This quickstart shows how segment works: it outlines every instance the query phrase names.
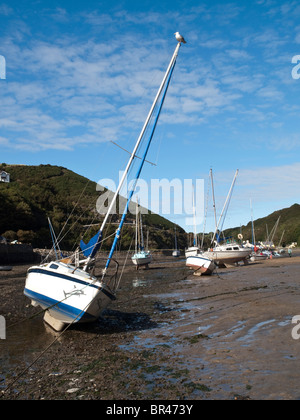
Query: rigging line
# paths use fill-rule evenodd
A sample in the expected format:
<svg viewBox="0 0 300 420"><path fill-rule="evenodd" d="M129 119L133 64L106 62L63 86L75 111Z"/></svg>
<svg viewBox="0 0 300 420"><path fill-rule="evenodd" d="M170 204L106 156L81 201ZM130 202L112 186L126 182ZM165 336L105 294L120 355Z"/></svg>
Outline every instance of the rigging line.
<svg viewBox="0 0 300 420"><path fill-rule="evenodd" d="M92 282L83 286L82 288L75 291L73 293L71 292L67 295L61 300L51 305L44 309L43 309L36 313L26 318L21 321L19 321L7 326L7 329L9 329L21 324L27 321L28 320L33 319L38 316L44 313L48 310L49 310L62 303L66 300L70 298L73 294L77 294L83 291L84 289L93 285L98 281L98 278L95 277L93 281L91 276L91 278Z"/></svg>
<svg viewBox="0 0 300 420"><path fill-rule="evenodd" d="M203 233L202 238L201 245L200 249L203 249L204 244L205 232L207 219L208 209L208 204L209 200L210 190L209 181L208 183L207 194L206 205L204 221L203 226Z"/></svg>
<svg viewBox="0 0 300 420"><path fill-rule="evenodd" d="M223 232L223 228L224 224L228 211L230 204L231 199L233 194L233 189L230 193L228 202L226 208L225 212L224 213L223 219L220 229L221 232ZM224 232L223 235L224 237Z"/></svg>
<svg viewBox="0 0 300 420"><path fill-rule="evenodd" d="M163 137L162 135L158 136L160 137L159 146L158 144L157 153L155 166L159 165L158 164L159 157L162 143Z"/></svg>
<svg viewBox="0 0 300 420"><path fill-rule="evenodd" d="M82 216L86 213L86 210L82 210L81 214L79 214L77 218L73 223L68 230L60 240L61 242L66 236L73 228L78 222ZM103 201L101 208L97 210L97 212L98 214L95 213L93 218L91 221L91 223L93 223L102 209L103 205L104 207L104 203ZM84 235L88 233L88 232L91 228L90 224L86 229L84 233L78 235L78 238L82 238L83 236ZM95 205L91 205L88 209L90 211L92 211L92 209L94 206ZM73 251L74 249L74 247L77 246L77 242L79 241L75 241L73 247Z"/></svg>
<svg viewBox="0 0 300 420"><path fill-rule="evenodd" d="M149 150L154 133L165 99L173 72L175 67L176 59L170 67L170 71L169 72L168 77L166 77L164 85L162 86L163 92L161 101L157 111L153 127L152 127L150 136L148 139L146 149L144 152L143 158L139 166L134 183L129 195L118 229L117 229L113 244L104 270L102 279L104 278L106 270L108 269L110 262L112 256L116 247L121 230L124 223L129 204L135 190L137 182L140 176L147 154Z"/></svg>
<svg viewBox="0 0 300 420"><path fill-rule="evenodd" d="M61 237L62 233L64 230L75 210L78 206L79 203L81 199L85 193L88 186L91 182L92 181L88 179L75 205L74 205L72 210L58 236L57 241L58 245L60 243L73 228L80 218L84 214L86 210L83 210L81 213L69 228L62 238ZM107 144L106 147L105 154L107 154Z"/></svg>
<svg viewBox="0 0 300 420"><path fill-rule="evenodd" d="M115 145L129 154L132 155L131 152L130 152L124 148L119 145L115 142L111 140L110 142L114 144ZM147 160L144 161L146 162L152 165L152 166L156 166L156 164ZM143 159L142 158L136 155L134 157L139 159Z"/></svg>
<svg viewBox="0 0 300 420"><path fill-rule="evenodd" d="M66 226L70 218L75 210L75 209L78 205L79 202L87 187L90 182L90 180L88 180L77 201L71 212L68 217L61 230L59 234L58 233L57 242L58 243L60 242L60 238L62 234L62 233Z"/></svg>
<svg viewBox="0 0 300 420"><path fill-rule="evenodd" d="M86 210L82 210L82 211L77 217L77 218L72 224L62 237L60 239L60 243L67 235L74 227L78 222L82 216L86 213ZM91 205L90 208L87 209L90 211L91 211L92 207ZM93 219L93 221L95 220L96 216L96 214ZM85 230L88 231L88 230L89 229ZM74 244L73 247L74 249Z"/></svg>
<svg viewBox="0 0 300 420"><path fill-rule="evenodd" d="M60 333L58 335L39 355L34 361L30 364L10 383L7 386L3 391L2 389L2 398L6 392L28 371L47 351L51 348L53 344L55 344L68 329L74 324L77 319L86 309L90 304L89 302L86 307L77 315L71 323L66 326L64 330Z"/></svg>
<svg viewBox="0 0 300 420"><path fill-rule="evenodd" d="M70 328L87 308L90 304L92 302L89 302L82 310L64 329L41 353L32 363L28 366L3 390L1 392L0 398L3 397L6 392L32 367L50 348L54 343L60 339L63 334ZM28 319L33 318L39 314L44 312L49 309L57 305L70 297L73 293L72 293L68 296L67 296L59 302L58 302L51 306L28 318L22 321L23 322L27 320ZM81 291L93 284L99 279L95 278L95 280L91 283L86 285L81 289L79 290ZM10 325L10 327L11 327L17 324L17 323ZM95 296L93 300L94 300L98 297L96 296Z"/></svg>
<svg viewBox="0 0 300 420"><path fill-rule="evenodd" d="M133 242L133 236L131 239L131 242L128 250L127 253L124 263L121 274L120 275L118 282L116 283L116 287L115 291L116 290L119 288L119 285L121 281L124 271L127 261L129 253L130 253L132 244Z"/></svg>
<svg viewBox="0 0 300 420"><path fill-rule="evenodd" d="M91 181L89 180L88 180L77 201L72 211L64 225L58 237L57 241L58 245L67 235L74 227L78 222L82 216L86 213L86 209L82 210L82 212L78 215L76 219L62 237L61 238L62 233L66 226L70 218L74 212L77 207L87 188L87 187ZM94 204L87 208L88 211L92 211L92 209L94 206ZM93 222L96 218L98 214L94 214L94 216L92 220ZM90 228L87 228L85 233L87 233L89 229ZM74 245L73 248L74 250Z"/></svg>

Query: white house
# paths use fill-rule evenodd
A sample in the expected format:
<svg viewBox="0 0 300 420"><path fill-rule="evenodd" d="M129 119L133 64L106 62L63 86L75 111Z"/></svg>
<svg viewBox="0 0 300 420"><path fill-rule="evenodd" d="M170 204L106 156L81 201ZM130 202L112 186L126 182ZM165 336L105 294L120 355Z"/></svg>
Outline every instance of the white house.
<svg viewBox="0 0 300 420"><path fill-rule="evenodd" d="M10 174L4 171L1 171L0 174L0 181L3 182L9 183L10 181Z"/></svg>

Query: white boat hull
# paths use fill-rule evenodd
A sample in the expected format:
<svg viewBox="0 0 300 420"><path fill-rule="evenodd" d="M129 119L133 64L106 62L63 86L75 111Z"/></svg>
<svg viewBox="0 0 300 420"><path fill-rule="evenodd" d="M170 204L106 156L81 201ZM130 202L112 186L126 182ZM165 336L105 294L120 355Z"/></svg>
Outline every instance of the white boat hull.
<svg viewBox="0 0 300 420"><path fill-rule="evenodd" d="M185 257L187 258L191 256L197 256L200 251L200 249L199 248L195 246L196 247L189 247L189 248L185 250Z"/></svg>
<svg viewBox="0 0 300 420"><path fill-rule="evenodd" d="M180 255L180 251L179 250L175 250L172 252L172 256L175 257L179 257Z"/></svg>
<svg viewBox="0 0 300 420"><path fill-rule="evenodd" d="M217 251L219 250L208 251L203 254L206 257L212 260L217 264L219 265L224 264L232 265L238 262L242 261L246 262L252 251L246 248L245 249L235 250L230 251L224 250Z"/></svg>
<svg viewBox="0 0 300 420"><path fill-rule="evenodd" d="M212 274L216 267L216 266L213 261L204 257L200 255L196 256L191 256L186 259L186 266L190 267L196 270L201 272L201 274L210 275Z"/></svg>
<svg viewBox="0 0 300 420"><path fill-rule="evenodd" d="M147 265L152 262L152 256L150 252L140 252L138 253L137 253L132 256L132 260L133 264L137 266L137 267Z"/></svg>
<svg viewBox="0 0 300 420"><path fill-rule="evenodd" d="M263 261L268 259L269 258L268 255L265 254L261 254L253 253L251 256L250 260L253 262L258 261Z"/></svg>
<svg viewBox="0 0 300 420"><path fill-rule="evenodd" d="M28 271L25 285L24 294L31 299L33 306L41 306L46 312L45 320L56 330L61 330L67 324L81 322L88 322L95 321L112 300L115 300L115 295L110 291L103 284L83 270L59 262L55 262L44 265L31 267ZM53 319L53 324L50 320Z"/></svg>

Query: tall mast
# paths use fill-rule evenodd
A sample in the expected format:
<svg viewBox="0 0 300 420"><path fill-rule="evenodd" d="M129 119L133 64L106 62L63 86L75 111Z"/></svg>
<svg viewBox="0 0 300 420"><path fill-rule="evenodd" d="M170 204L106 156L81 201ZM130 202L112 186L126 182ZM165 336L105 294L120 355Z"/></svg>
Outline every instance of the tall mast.
<svg viewBox="0 0 300 420"><path fill-rule="evenodd" d="M156 105L161 94L164 88L171 71L174 67L177 57L181 42L178 42L162 82L159 88L145 122L128 162L126 168L120 181L111 203L108 209L104 219L98 233L98 237L96 242L93 246L93 251L87 259L84 268L86 271L90 262L93 258L94 254L94 250L97 246L101 240L102 233L107 222L109 216L113 208L116 201L118 195L122 187L127 176L134 159L139 146L142 140L147 127L152 116Z"/></svg>
<svg viewBox="0 0 300 420"><path fill-rule="evenodd" d="M136 212L136 224L135 241L135 253L139 252L138 251L138 224L139 226L138 219L139 212L138 203L138 198L137 196Z"/></svg>
<svg viewBox="0 0 300 420"><path fill-rule="evenodd" d="M214 188L213 173L212 169L210 169L210 173L212 189L213 206L214 211L215 223L215 228L217 227L217 223L216 208L215 199Z"/></svg>
<svg viewBox="0 0 300 420"><path fill-rule="evenodd" d="M211 244L213 244L219 227L221 221L224 213L228 204L229 199L231 196L236 180L239 171L237 170L234 177L230 190L227 197L221 214L217 225L216 228Z"/></svg>
<svg viewBox="0 0 300 420"><path fill-rule="evenodd" d="M193 197L192 195L193 203L193 216L194 232L194 239L193 244L196 248L197 244L197 240L196 223L196 212L195 201L195 197L194 184L193 186Z"/></svg>
<svg viewBox="0 0 300 420"><path fill-rule="evenodd" d="M254 248L256 245L255 231L254 224L253 208L252 206L252 199L250 199L251 216L252 230L252 241Z"/></svg>
<svg viewBox="0 0 300 420"><path fill-rule="evenodd" d="M160 86L151 108L148 115L143 127L139 136L128 163L118 187L113 198L109 208L101 226L100 231L103 231L111 211L116 201L118 195L122 187L136 154L138 148L140 144L149 122L153 113L155 107L158 101L158 99L162 91L169 73L174 62L176 60L181 43L178 43L176 47L173 55L166 72L163 80Z"/></svg>

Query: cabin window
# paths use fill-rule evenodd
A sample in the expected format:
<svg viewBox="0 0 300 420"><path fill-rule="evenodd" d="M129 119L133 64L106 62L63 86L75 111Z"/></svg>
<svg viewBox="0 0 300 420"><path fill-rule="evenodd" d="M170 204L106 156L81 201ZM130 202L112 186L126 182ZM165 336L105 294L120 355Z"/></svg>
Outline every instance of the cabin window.
<svg viewBox="0 0 300 420"><path fill-rule="evenodd" d="M239 250L239 248L237 247L232 248L235 250Z"/></svg>
<svg viewBox="0 0 300 420"><path fill-rule="evenodd" d="M50 268L55 269L59 268L57 267L59 266L55 264L51 264L50 267Z"/></svg>

